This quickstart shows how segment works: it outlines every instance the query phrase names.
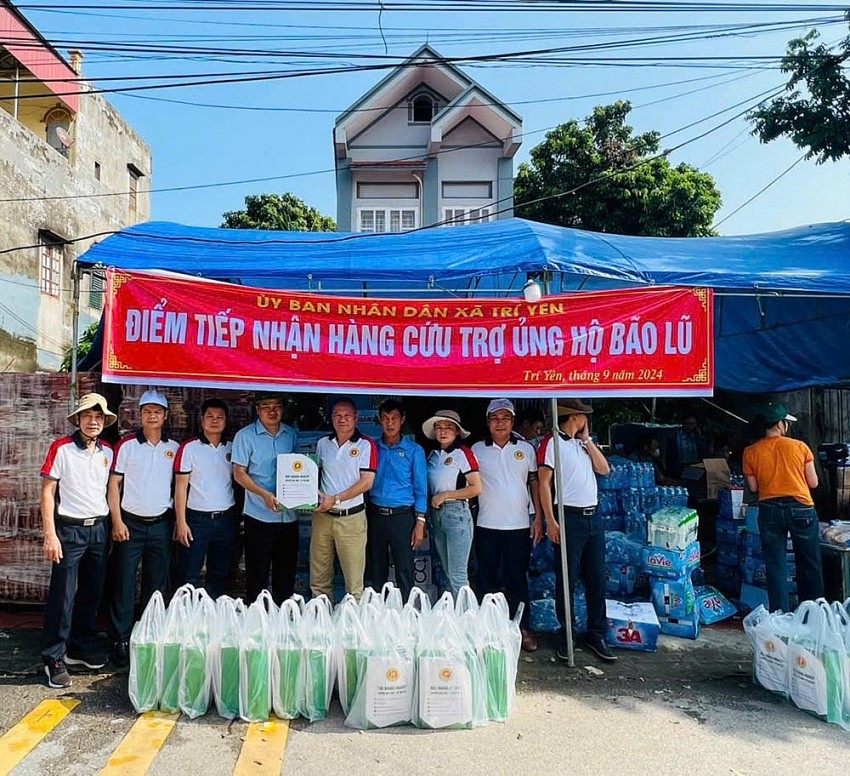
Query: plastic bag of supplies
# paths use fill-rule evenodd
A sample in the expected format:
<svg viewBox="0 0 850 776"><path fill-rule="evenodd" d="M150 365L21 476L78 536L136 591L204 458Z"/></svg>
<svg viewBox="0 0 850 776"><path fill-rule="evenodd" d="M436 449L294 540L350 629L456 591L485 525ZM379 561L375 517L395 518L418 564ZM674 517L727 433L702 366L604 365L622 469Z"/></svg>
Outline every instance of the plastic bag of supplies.
<svg viewBox="0 0 850 776"><path fill-rule="evenodd" d="M187 640L189 631L195 595L195 588L188 584L177 589L167 609L165 623L160 643L160 699L159 706L162 711L175 712L179 710L180 666L180 646Z"/></svg>
<svg viewBox="0 0 850 776"><path fill-rule="evenodd" d="M220 716L227 719L236 719L239 715L239 691L240 685L239 648L242 620L246 608L241 599L233 599L227 596L221 596L215 601L216 619L213 640L210 647L210 658L212 693L217 711Z"/></svg>
<svg viewBox="0 0 850 776"><path fill-rule="evenodd" d="M254 603L249 606L244 614L240 640L239 660L240 666L240 718L248 722L260 722L268 720L271 712L272 690L272 657L275 643L274 624L277 614L277 608L268 590L263 590Z"/></svg>
<svg viewBox="0 0 850 776"><path fill-rule="evenodd" d="M371 611L374 619L366 625L369 636L365 645L356 651L357 671L357 683L345 724L358 729L380 728L411 723L415 677L415 652L408 628L411 621L393 606L380 610L371 604L366 608Z"/></svg>
<svg viewBox="0 0 850 776"><path fill-rule="evenodd" d="M370 622L370 627L375 627L381 601L380 597L371 597L367 603L359 605L353 596L347 594L334 610L332 619L335 633L334 656L339 697L344 713L348 714L357 688L358 678L357 652L368 647L367 633L363 622Z"/></svg>
<svg viewBox="0 0 850 776"><path fill-rule="evenodd" d="M503 594L486 594L481 603L478 630L478 636L486 674L487 686L487 711L489 719L493 721L505 721L515 704L517 667L521 648L521 632L519 623L525 606L521 602L514 619L510 618L508 604Z"/></svg>
<svg viewBox="0 0 850 776"><path fill-rule="evenodd" d="M278 613L276 627L275 658L273 669L273 706L276 716L283 719L292 719L298 716L301 705L301 694L302 688L300 682L302 651L300 632L301 622L301 607L296 599L290 598L283 602Z"/></svg>
<svg viewBox="0 0 850 776"><path fill-rule="evenodd" d="M753 650L753 669L754 681L766 689L787 698L788 686L788 644L791 634L794 617L794 613L769 613L763 605L759 605L743 619L743 627L751 642Z"/></svg>
<svg viewBox="0 0 850 776"><path fill-rule="evenodd" d="M140 619L133 627L130 640L130 661L128 689L130 700L136 712L140 713L157 709L160 691L158 672L158 662L159 643L164 627L166 614L162 594L157 590L152 596Z"/></svg>
<svg viewBox="0 0 850 776"><path fill-rule="evenodd" d="M216 614L215 604L203 589L197 589L194 595L186 632L186 639L180 646L180 680L178 694L178 700L181 711L191 719L204 715L209 708L212 667L209 660L209 648L215 626Z"/></svg>
<svg viewBox="0 0 850 776"><path fill-rule="evenodd" d="M303 689L303 703L301 714L312 722L326 718L335 679L333 655L334 634L329 601L326 596L322 595L310 600L304 607L301 620L301 641L302 645L301 678Z"/></svg>

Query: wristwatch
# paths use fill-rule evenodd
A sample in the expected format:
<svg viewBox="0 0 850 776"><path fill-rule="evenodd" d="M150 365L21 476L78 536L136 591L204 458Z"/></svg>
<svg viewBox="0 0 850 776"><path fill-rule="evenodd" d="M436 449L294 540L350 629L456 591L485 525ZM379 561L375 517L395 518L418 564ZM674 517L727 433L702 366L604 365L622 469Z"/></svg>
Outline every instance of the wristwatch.
<svg viewBox="0 0 850 776"><path fill-rule="evenodd" d="M425 523L426 522L426 518L424 515L418 514L416 517L417 522Z"/></svg>
<svg viewBox="0 0 850 776"><path fill-rule="evenodd" d="M340 505L341 501L341 499L338 494L337 496L335 496L334 506L336 507Z"/></svg>

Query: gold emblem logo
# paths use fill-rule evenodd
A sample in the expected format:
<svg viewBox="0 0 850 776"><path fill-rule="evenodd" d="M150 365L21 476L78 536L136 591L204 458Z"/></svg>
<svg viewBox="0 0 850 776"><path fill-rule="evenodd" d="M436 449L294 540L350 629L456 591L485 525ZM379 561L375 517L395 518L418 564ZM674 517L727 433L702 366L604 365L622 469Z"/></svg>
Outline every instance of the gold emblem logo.
<svg viewBox="0 0 850 776"><path fill-rule="evenodd" d="M440 670L439 675L440 679L446 682L450 681L453 675L453 670L447 667Z"/></svg>
<svg viewBox="0 0 850 776"><path fill-rule="evenodd" d="M350 457L355 457L359 456L360 452L361 451L357 448L352 448L349 452Z"/></svg>
<svg viewBox="0 0 850 776"><path fill-rule="evenodd" d="M450 467L453 462L453 458L454 457L450 456L445 459L444 464L445 465Z"/></svg>
<svg viewBox="0 0 850 776"><path fill-rule="evenodd" d="M303 462L295 460L292 465L292 470L295 472L300 472L302 471L304 467Z"/></svg>
<svg viewBox="0 0 850 776"><path fill-rule="evenodd" d="M767 652L772 653L774 652L776 648L774 642L771 640L767 640L764 645Z"/></svg>
<svg viewBox="0 0 850 776"><path fill-rule="evenodd" d="M396 668L389 668L386 673L386 679L390 682L394 683L398 681L400 677L400 671Z"/></svg>
<svg viewBox="0 0 850 776"><path fill-rule="evenodd" d="M800 668L805 669L807 665L807 661L802 655L797 658L797 663Z"/></svg>
<svg viewBox="0 0 850 776"><path fill-rule="evenodd" d="M516 452L515 450L514 456L516 460L521 461L524 459L524 454L521 450L517 450Z"/></svg>
<svg viewBox="0 0 850 776"><path fill-rule="evenodd" d="M174 457L174 452L171 450L166 450L165 453L166 458L171 459Z"/></svg>

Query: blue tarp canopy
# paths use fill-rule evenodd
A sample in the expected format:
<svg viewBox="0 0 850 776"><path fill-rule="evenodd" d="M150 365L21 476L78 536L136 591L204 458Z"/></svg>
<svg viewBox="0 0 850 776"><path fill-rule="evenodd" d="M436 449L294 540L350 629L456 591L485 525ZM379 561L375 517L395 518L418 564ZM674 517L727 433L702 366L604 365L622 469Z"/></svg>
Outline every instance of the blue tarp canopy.
<svg viewBox="0 0 850 776"><path fill-rule="evenodd" d="M514 219L473 226L378 235L255 231L190 227L157 221L128 228L93 246L80 260L81 264L137 270L164 270L268 288L321 291L355 295L427 297L431 295L494 296L519 293L529 274L551 273L553 293L657 285L704 286L716 289L716 383L718 388L756 393L792 390L809 386L850 384L850 351L844 338L850 334L850 223L822 224L762 235L695 239L634 237L593 233Z"/></svg>

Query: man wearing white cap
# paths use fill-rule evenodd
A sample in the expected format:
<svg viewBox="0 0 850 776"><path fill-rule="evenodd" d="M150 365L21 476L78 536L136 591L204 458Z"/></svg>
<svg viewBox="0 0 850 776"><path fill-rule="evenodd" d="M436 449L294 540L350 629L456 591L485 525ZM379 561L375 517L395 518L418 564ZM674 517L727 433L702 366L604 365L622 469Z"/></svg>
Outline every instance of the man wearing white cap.
<svg viewBox="0 0 850 776"><path fill-rule="evenodd" d="M45 612L42 646L42 656L49 687L66 688L72 683L66 665L97 669L104 665L106 661L94 654L96 616L102 597L108 552L108 509L106 495L109 470L113 457L112 449L98 438L106 427L116 422L117 416L108 409L106 399L98 393L83 395L68 419L77 429L73 434L56 440L51 446L42 467L41 512L43 521L45 558L53 564Z"/></svg>
<svg viewBox="0 0 850 776"><path fill-rule="evenodd" d="M494 593L504 589L512 619L521 603L525 606L522 622L522 647L527 651L536 651L537 640L527 627L529 611L527 574L533 540L536 545L544 533L538 494L538 469L535 450L530 443L512 434L516 409L511 401L503 398L491 401L486 410L489 438L474 444L471 449L478 462L482 484L477 524L475 530L475 546L482 593Z"/></svg>
<svg viewBox="0 0 850 776"><path fill-rule="evenodd" d="M129 660L129 638L135 618L136 576L140 561L142 565L141 604L142 611L155 591L164 591L168 577L171 544L173 533L173 502L172 493L173 463L180 445L163 430L168 416L168 401L160 391L147 390L139 401L141 428L135 433L122 439L117 446L108 489L108 497L111 516L115 577L109 610L111 634L113 638L112 662L119 667L126 666Z"/></svg>

